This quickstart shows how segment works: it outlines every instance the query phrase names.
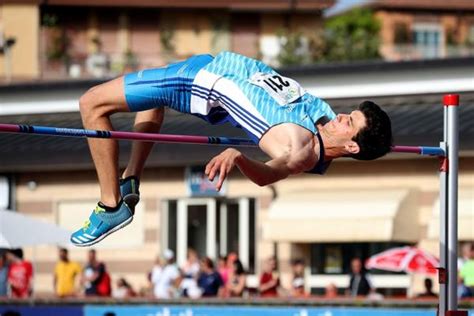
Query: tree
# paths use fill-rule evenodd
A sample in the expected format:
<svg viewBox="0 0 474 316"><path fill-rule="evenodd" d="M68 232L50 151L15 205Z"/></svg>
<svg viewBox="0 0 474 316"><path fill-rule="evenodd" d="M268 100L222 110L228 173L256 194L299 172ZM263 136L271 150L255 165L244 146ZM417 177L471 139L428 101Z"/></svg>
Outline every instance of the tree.
<svg viewBox="0 0 474 316"><path fill-rule="evenodd" d="M284 66L297 65L308 64L312 61L308 52L308 40L306 36L301 32L291 32L286 29L279 31L279 38L281 49L278 55L278 60L279 64Z"/></svg>
<svg viewBox="0 0 474 316"><path fill-rule="evenodd" d="M376 59L380 58L379 51L379 46L380 42L379 38L380 24L370 9L355 9L343 15L332 18L326 21L323 30L317 30L309 32L292 32L285 30L279 32L281 48L278 58L279 63L283 66L290 65L300 65L312 63L331 62L340 62L347 61ZM409 33L403 35L409 38Z"/></svg>
<svg viewBox="0 0 474 316"><path fill-rule="evenodd" d="M337 16L328 20L325 24L325 34L326 50L323 58L328 61L342 61L363 60L380 58L379 51L379 39L380 23L376 18L371 10L367 9L355 9L343 15Z"/></svg>

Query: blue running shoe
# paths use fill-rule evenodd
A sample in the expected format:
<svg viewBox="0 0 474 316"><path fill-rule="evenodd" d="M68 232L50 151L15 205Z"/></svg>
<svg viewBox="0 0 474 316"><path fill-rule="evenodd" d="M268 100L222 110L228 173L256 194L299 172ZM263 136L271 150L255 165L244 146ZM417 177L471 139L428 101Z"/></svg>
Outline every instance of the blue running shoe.
<svg viewBox="0 0 474 316"><path fill-rule="evenodd" d="M133 176L130 176L124 179L120 179L119 183L120 185L120 190L122 198L127 204L133 212L140 199L139 186L139 181L137 177Z"/></svg>
<svg viewBox="0 0 474 316"><path fill-rule="evenodd" d="M111 212L107 212L100 202L99 203L94 210L87 221L85 222L83 227L71 235L70 241L75 245L81 247L86 246L90 246L100 241L112 233L128 225L133 219L133 213L129 206L125 202L121 201L118 210Z"/></svg>

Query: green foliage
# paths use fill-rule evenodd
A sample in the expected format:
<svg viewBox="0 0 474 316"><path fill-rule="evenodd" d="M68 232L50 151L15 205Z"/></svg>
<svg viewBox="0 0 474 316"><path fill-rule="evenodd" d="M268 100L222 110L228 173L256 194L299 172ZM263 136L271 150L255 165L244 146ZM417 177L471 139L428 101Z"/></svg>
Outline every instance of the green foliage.
<svg viewBox="0 0 474 316"><path fill-rule="evenodd" d="M160 34L160 43L165 53L171 54L175 51L174 38L175 33L174 26L172 22L173 21L164 20L161 25Z"/></svg>
<svg viewBox="0 0 474 316"><path fill-rule="evenodd" d="M379 38L380 24L371 11L367 9L355 9L346 14L332 18L325 23L326 50L325 59L331 61L342 61L363 60L379 58L380 56L378 51L380 42Z"/></svg>
<svg viewBox="0 0 474 316"><path fill-rule="evenodd" d="M282 46L278 59L281 65L299 65L318 62L334 62L375 59L380 58L379 51L379 38L380 24L371 11L367 9L356 9L348 13L327 20L324 26L324 31L316 30L304 33L284 31L278 33Z"/></svg>
<svg viewBox="0 0 474 316"><path fill-rule="evenodd" d="M71 44L69 39L64 29L56 28L56 27L51 29L50 36L50 44L48 48L46 53L48 60L55 61L62 61L65 63L69 62L70 57L69 54L69 49Z"/></svg>
<svg viewBox="0 0 474 316"><path fill-rule="evenodd" d="M281 65L297 65L306 64L310 62L310 56L307 52L307 40L301 32L290 32L287 30L280 30L279 35L281 46L281 50L278 56L278 60Z"/></svg>
<svg viewBox="0 0 474 316"><path fill-rule="evenodd" d="M456 39L456 31L454 28L450 27L446 29L446 42L449 46L450 45L454 46L459 44L457 40Z"/></svg>
<svg viewBox="0 0 474 316"><path fill-rule="evenodd" d="M51 61L58 61L66 63L70 62L69 50L71 43L65 29L61 27L60 19L59 19L58 15L51 13L44 13L41 18L41 24L45 31L47 35L46 52L47 59Z"/></svg>
<svg viewBox="0 0 474 316"><path fill-rule="evenodd" d="M44 13L42 17L41 25L45 27L54 27L58 25L58 16L55 14Z"/></svg>
<svg viewBox="0 0 474 316"><path fill-rule="evenodd" d="M228 16L216 15L211 15L210 18L211 29L213 30L212 35L211 41L212 53L216 54L224 50L229 50L230 42L230 34L229 36L230 28L230 20Z"/></svg>
<svg viewBox="0 0 474 316"><path fill-rule="evenodd" d="M129 68L133 70L137 69L139 64L139 62L138 58L135 54L131 49L128 49L124 54L124 61L125 67Z"/></svg>

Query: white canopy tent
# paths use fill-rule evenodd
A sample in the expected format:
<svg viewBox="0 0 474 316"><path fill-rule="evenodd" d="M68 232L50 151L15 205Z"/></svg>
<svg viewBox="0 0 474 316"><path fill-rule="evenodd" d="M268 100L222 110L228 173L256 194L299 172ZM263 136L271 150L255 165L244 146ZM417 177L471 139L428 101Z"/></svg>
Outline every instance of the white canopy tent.
<svg viewBox="0 0 474 316"><path fill-rule="evenodd" d="M69 237L71 232L56 225L26 216L15 211L7 210L0 210L0 248L17 248L27 246L32 246L49 244L52 245L65 246L69 244Z"/></svg>

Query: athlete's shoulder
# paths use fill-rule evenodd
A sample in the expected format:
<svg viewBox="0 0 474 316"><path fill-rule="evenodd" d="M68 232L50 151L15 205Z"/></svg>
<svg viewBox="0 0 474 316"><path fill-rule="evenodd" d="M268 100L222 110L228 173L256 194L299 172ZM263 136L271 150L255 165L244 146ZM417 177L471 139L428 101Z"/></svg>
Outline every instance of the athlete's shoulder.
<svg viewBox="0 0 474 316"><path fill-rule="evenodd" d="M223 51L219 53L218 53L215 58L217 59L224 60L237 60L245 63L260 64L264 64L263 62L259 60L245 55L230 51Z"/></svg>
<svg viewBox="0 0 474 316"><path fill-rule="evenodd" d="M329 120L335 119L336 115L336 114L329 103L322 99L310 93L306 93L305 96L305 102L308 104L309 112L311 112L311 115L322 115L327 116Z"/></svg>
<svg viewBox="0 0 474 316"><path fill-rule="evenodd" d="M235 59L239 59L250 58L243 55L230 51L222 51L216 55L216 58L224 58L222 59L228 58Z"/></svg>

